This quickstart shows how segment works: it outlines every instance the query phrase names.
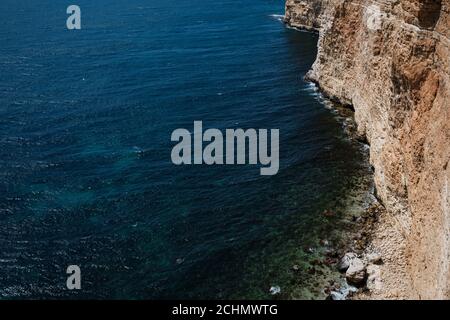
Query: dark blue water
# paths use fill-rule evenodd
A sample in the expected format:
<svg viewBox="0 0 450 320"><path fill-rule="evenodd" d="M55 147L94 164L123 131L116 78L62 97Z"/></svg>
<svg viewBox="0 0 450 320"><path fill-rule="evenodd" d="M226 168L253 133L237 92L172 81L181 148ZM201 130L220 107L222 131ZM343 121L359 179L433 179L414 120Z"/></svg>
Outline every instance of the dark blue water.
<svg viewBox="0 0 450 320"><path fill-rule="evenodd" d="M322 278L307 271L312 257L302 248L317 245L325 238L339 241L339 219L323 218L323 209L338 207L348 191L356 186L357 176L366 170L360 150L345 137L335 115L323 107L313 89L301 80L315 59L317 35L287 29L273 14L283 14L283 0L163 0L78 0L82 13L82 31L66 30L66 8L70 3L63 1L2 0L0 4L0 222L0 296L4 298L75 297L80 298L270 298L269 287L281 286L280 298L307 298L314 296ZM172 131L178 128L192 129L194 120L202 120L205 128L280 128L280 168L278 176L261 177L256 166L173 166L170 159ZM71 264L80 265L82 272L82 290L73 292L66 290L66 267ZM291 272L292 265L300 265L297 272Z"/></svg>

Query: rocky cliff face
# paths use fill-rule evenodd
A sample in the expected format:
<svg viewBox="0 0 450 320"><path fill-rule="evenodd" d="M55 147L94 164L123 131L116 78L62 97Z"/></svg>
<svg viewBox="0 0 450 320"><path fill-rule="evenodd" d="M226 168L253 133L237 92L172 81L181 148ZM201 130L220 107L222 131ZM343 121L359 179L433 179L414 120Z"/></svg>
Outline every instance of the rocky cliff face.
<svg viewBox="0 0 450 320"><path fill-rule="evenodd" d="M286 22L293 26L320 30L318 57L308 76L313 81L330 97L354 107L359 133L366 137L371 146L371 161L375 169L375 180L378 195L388 209L388 215L380 228L378 241L372 244L386 255L387 265L382 276L383 286L378 295L385 298L450 298L450 101L450 0L286 0Z"/></svg>

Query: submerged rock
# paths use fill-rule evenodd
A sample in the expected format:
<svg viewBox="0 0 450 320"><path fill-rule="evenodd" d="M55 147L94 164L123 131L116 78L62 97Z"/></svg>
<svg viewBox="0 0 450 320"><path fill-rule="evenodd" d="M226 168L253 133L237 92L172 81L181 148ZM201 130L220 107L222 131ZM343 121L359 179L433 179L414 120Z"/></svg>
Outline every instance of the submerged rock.
<svg viewBox="0 0 450 320"><path fill-rule="evenodd" d="M323 263L327 266L331 266L335 264L337 261L337 260L333 258L327 257L324 261Z"/></svg>
<svg viewBox="0 0 450 320"><path fill-rule="evenodd" d="M323 214L324 217L330 218L336 216L336 213L334 211L330 210L324 210L322 214Z"/></svg>
<svg viewBox="0 0 450 320"><path fill-rule="evenodd" d="M303 249L305 250L304 251L309 254L312 254L316 252L316 250L312 247L307 247Z"/></svg>
<svg viewBox="0 0 450 320"><path fill-rule="evenodd" d="M269 291L271 295L276 295L281 293L281 288L278 286L272 286Z"/></svg>

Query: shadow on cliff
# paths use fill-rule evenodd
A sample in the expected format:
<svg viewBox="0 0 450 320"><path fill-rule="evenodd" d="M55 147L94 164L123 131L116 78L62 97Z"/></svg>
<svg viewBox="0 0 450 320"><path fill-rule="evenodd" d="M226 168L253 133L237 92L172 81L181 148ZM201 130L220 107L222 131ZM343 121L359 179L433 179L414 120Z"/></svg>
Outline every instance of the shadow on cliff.
<svg viewBox="0 0 450 320"><path fill-rule="evenodd" d="M419 6L418 16L417 16L420 27L428 29L434 29L440 18L441 11L442 5L441 0L427 0L420 3Z"/></svg>

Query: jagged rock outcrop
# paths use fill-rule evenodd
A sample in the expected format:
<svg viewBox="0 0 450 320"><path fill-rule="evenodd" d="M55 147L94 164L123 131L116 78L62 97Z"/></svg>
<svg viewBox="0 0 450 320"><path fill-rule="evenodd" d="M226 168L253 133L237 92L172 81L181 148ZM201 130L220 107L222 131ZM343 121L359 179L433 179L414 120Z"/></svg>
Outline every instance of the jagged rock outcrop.
<svg viewBox="0 0 450 320"><path fill-rule="evenodd" d="M378 195L386 207L388 214L380 231L379 242L374 244L383 255L387 265L381 269L383 285L379 296L390 298L450 298L450 134L450 0L286 0L286 22L293 26L320 30L319 46L317 59L308 75L309 79L317 83L327 96L354 107L359 133L366 137L371 146L371 161L375 169L375 181ZM393 270L399 274L389 276L389 265L396 266ZM400 287L400 293L385 292Z"/></svg>
<svg viewBox="0 0 450 320"><path fill-rule="evenodd" d="M325 21L326 17L325 10L328 10L332 8L332 1L328 0L318 1L309 1L287 0L286 5L285 21L290 25L294 27L304 28L310 30L314 30L318 31Z"/></svg>

